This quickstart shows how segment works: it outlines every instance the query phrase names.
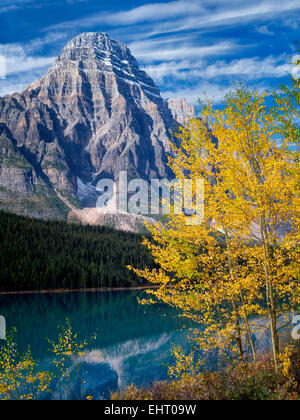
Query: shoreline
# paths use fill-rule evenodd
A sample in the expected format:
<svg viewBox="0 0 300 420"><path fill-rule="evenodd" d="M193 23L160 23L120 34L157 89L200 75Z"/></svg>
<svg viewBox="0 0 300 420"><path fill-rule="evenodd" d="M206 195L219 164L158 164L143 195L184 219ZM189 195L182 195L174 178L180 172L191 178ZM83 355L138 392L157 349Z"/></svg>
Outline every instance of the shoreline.
<svg viewBox="0 0 300 420"><path fill-rule="evenodd" d="M114 287L108 288L110 287L104 288L106 287L98 288L73 289L58 289L48 290L26 291L20 291L0 292L0 296L3 295L10 295L33 294L52 294L75 293L90 293L101 292L122 291L145 290L150 289L157 288L157 286L153 286L149 285L149 286L124 287L112 288Z"/></svg>

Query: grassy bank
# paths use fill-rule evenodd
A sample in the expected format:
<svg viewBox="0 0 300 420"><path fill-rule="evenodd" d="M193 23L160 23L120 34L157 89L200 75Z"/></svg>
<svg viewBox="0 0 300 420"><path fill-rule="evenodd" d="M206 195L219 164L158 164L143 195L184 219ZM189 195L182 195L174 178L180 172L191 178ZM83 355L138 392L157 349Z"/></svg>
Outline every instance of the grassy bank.
<svg viewBox="0 0 300 420"><path fill-rule="evenodd" d="M171 381L158 382L148 389L137 388L134 384L129 387L122 393L116 393L112 395L112 400L300 400L300 342L298 342L291 354L287 365L283 366L281 370L276 374L271 355L262 355L257 363L237 363L217 372L206 372L195 375L188 375L183 378Z"/></svg>

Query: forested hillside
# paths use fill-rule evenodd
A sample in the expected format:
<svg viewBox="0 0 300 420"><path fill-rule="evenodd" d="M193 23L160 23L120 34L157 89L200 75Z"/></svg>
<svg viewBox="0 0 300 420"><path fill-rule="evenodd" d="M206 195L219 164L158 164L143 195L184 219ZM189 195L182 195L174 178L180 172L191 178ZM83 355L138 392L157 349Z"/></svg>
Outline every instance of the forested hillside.
<svg viewBox="0 0 300 420"><path fill-rule="evenodd" d="M145 284L145 280L139 280L137 276L126 268L127 264L137 267L153 267L154 263L151 256L145 248L140 245L142 239L140 235L116 231L110 228L85 226L60 222L53 222L36 220L5 213L0 210L0 291L26 291L30 290L87 288L104 287L127 287Z"/></svg>

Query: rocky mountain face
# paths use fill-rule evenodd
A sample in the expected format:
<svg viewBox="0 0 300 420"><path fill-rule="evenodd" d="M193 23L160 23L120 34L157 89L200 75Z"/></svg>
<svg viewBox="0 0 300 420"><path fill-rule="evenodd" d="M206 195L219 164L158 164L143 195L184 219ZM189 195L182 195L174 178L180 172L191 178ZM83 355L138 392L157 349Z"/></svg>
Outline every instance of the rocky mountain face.
<svg viewBox="0 0 300 420"><path fill-rule="evenodd" d="M195 108L194 106L189 104L185 99L186 98L177 98L175 99L169 99L166 101L167 105L171 112L174 119L180 124L184 126L185 125L192 119L196 118L196 113Z"/></svg>
<svg viewBox="0 0 300 420"><path fill-rule="evenodd" d="M104 33L85 33L69 42L46 75L29 86L23 92L0 98L0 208L39 217L65 218L71 205L77 207L83 206L94 207L96 198L95 187L98 180L103 177L117 179L120 170L127 170L129 178L139 177L144 179L161 178L169 175L167 160L171 131L195 115L195 109L182 99L166 101L161 97L159 90L151 78L142 70L126 45L111 39Z"/></svg>

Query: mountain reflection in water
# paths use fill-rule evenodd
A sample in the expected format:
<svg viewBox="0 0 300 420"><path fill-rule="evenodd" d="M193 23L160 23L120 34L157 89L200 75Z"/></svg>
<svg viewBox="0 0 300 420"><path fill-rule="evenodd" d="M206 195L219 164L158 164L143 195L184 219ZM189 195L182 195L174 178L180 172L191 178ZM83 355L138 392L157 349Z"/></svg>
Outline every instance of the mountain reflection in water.
<svg viewBox="0 0 300 420"><path fill-rule="evenodd" d="M155 381L167 378L167 365L172 360L170 350L173 344L186 345L188 326L186 321L178 317L175 311L163 305L141 306L137 301L137 297L142 298L145 293L141 291L120 291L116 292L92 292L78 293L14 295L0 296L1 314L6 317L8 329L15 326L17 330L17 340L22 349L26 349L30 344L34 359L39 360L41 369L50 369L52 364L51 355L48 351L47 338L54 340L57 333L57 326L65 323L66 318L70 319L74 331L78 331L81 338L88 340L97 331L97 339L93 340L82 362L82 375L86 395L91 395L96 399L109 397L109 392L123 389L131 383L146 386ZM79 394L79 383L76 370L71 368L70 379L59 380L51 398L58 399L77 399Z"/></svg>

